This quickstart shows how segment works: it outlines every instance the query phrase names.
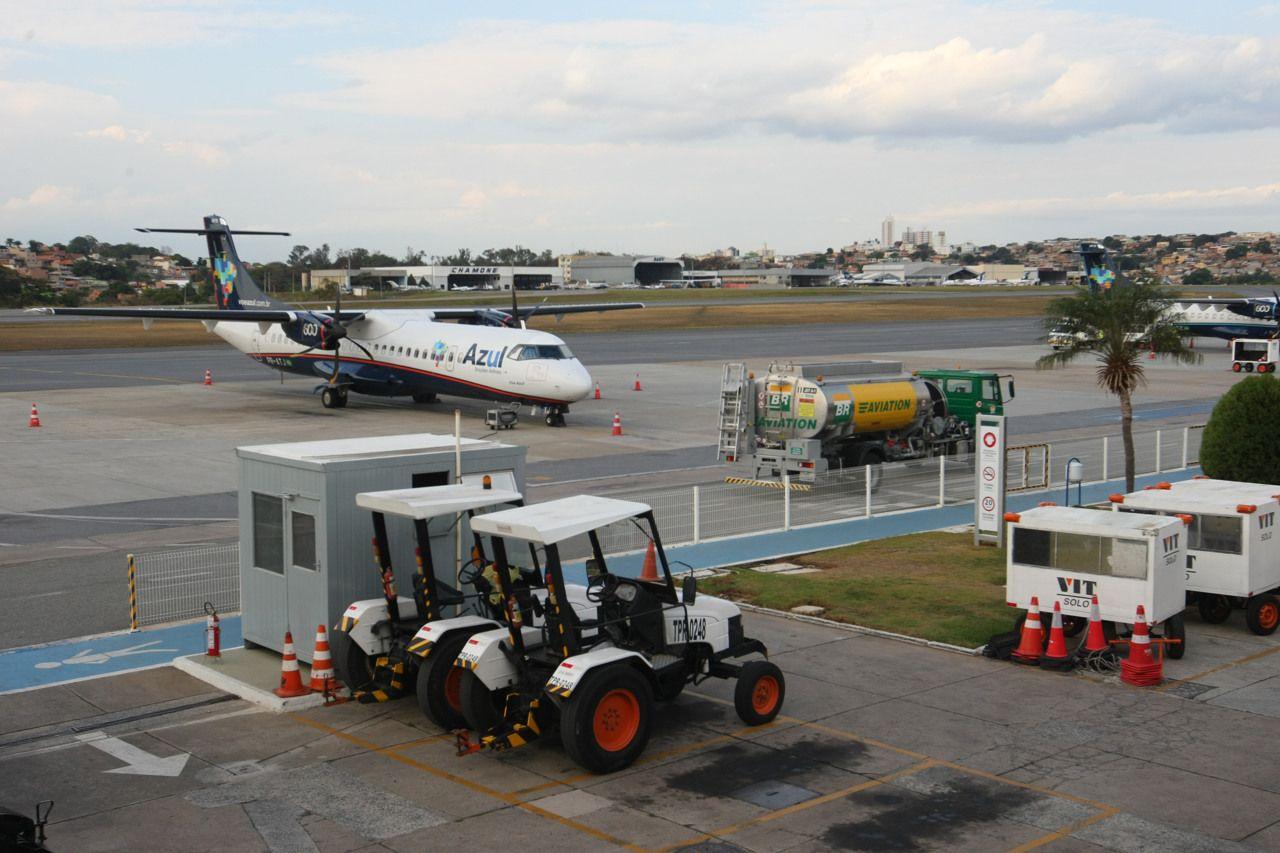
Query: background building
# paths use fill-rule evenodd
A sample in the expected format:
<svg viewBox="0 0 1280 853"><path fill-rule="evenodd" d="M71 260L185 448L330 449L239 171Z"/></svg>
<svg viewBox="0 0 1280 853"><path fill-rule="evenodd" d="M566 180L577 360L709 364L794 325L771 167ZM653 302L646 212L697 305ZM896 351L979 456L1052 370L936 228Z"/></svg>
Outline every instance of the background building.
<svg viewBox="0 0 1280 853"><path fill-rule="evenodd" d="M828 284L833 275L833 271L828 269L810 269L791 267L767 267L769 268L729 269L719 271L718 275L724 288L779 288L824 286Z"/></svg>
<svg viewBox="0 0 1280 853"><path fill-rule="evenodd" d="M666 283L679 286L684 281L684 265L680 260L658 256L606 255L589 255L573 259L569 269L570 280L577 282L605 283L612 286L627 285L651 285Z"/></svg>
<svg viewBox="0 0 1280 853"><path fill-rule="evenodd" d="M893 246L895 239L895 223L894 218L891 214L882 221L880 242L883 247L887 248Z"/></svg>
<svg viewBox="0 0 1280 853"><path fill-rule="evenodd" d="M450 290L461 287L494 290L510 290L513 284L520 290L556 288L562 287L564 280L561 268L557 266L541 267L477 265L469 266L424 265L420 266L369 267L350 270L350 280L371 276L396 288L417 287L438 290ZM348 280L348 269L311 270L309 289L322 288L330 284L345 286Z"/></svg>

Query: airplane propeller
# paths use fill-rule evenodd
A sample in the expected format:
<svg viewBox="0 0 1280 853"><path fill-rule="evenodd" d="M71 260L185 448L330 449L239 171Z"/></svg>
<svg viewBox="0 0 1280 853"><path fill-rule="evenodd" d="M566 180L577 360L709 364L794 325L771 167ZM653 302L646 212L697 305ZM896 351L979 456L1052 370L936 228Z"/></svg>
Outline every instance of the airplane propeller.
<svg viewBox="0 0 1280 853"><path fill-rule="evenodd" d="M360 343L349 339L347 325L341 320L341 301L342 289L339 284L336 294L335 308L332 317L322 317L319 324L320 330L320 345L307 348L303 353L310 352L318 348L326 348L327 341L333 341L333 365L331 374L328 380L329 386L335 386L340 378L341 351L341 344L344 339L353 344L363 352L369 359L373 361L373 354Z"/></svg>

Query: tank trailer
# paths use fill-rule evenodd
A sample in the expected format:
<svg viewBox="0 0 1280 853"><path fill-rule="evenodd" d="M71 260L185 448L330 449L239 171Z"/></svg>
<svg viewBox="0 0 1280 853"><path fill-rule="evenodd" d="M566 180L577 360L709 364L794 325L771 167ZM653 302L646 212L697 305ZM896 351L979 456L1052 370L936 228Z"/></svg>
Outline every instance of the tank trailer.
<svg viewBox="0 0 1280 853"><path fill-rule="evenodd" d="M922 370L906 374L900 361L861 361L805 364L773 363L764 377L754 377L742 363L726 363L722 380L719 458L729 463L751 463L756 479L789 477L803 482L813 482L820 473L828 470L970 452L977 414L1003 414L1004 403L1015 395L1012 377L985 371L951 370Z"/></svg>

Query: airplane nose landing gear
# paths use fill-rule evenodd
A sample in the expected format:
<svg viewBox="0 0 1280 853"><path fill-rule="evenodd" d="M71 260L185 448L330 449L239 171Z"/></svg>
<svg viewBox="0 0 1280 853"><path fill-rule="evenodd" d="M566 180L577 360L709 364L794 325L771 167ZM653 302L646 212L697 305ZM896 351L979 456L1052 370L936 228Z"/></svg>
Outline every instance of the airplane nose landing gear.
<svg viewBox="0 0 1280 853"><path fill-rule="evenodd" d="M545 423L550 427L565 427L565 419L564 415L568 408L563 408L551 407L546 410Z"/></svg>
<svg viewBox="0 0 1280 853"><path fill-rule="evenodd" d="M322 404L325 408L332 409L342 408L346 407L348 400L348 394L346 389L340 386L325 386L321 392L321 398Z"/></svg>

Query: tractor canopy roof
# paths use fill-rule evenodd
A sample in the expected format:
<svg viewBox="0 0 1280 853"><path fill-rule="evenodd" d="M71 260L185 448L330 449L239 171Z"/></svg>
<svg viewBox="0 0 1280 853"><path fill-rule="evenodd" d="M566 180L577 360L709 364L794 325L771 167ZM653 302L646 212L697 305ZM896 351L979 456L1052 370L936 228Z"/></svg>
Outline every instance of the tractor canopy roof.
<svg viewBox="0 0 1280 853"><path fill-rule="evenodd" d="M417 519L426 519L486 508L503 504L518 502L522 497L521 493L512 489L497 487L486 489L480 485L464 483L416 488L359 493L356 497L357 505L371 511Z"/></svg>
<svg viewBox="0 0 1280 853"><path fill-rule="evenodd" d="M480 533L517 539L545 545L556 543L650 511L648 504L598 496L579 495L532 505L499 511L476 517L472 522L472 530Z"/></svg>

